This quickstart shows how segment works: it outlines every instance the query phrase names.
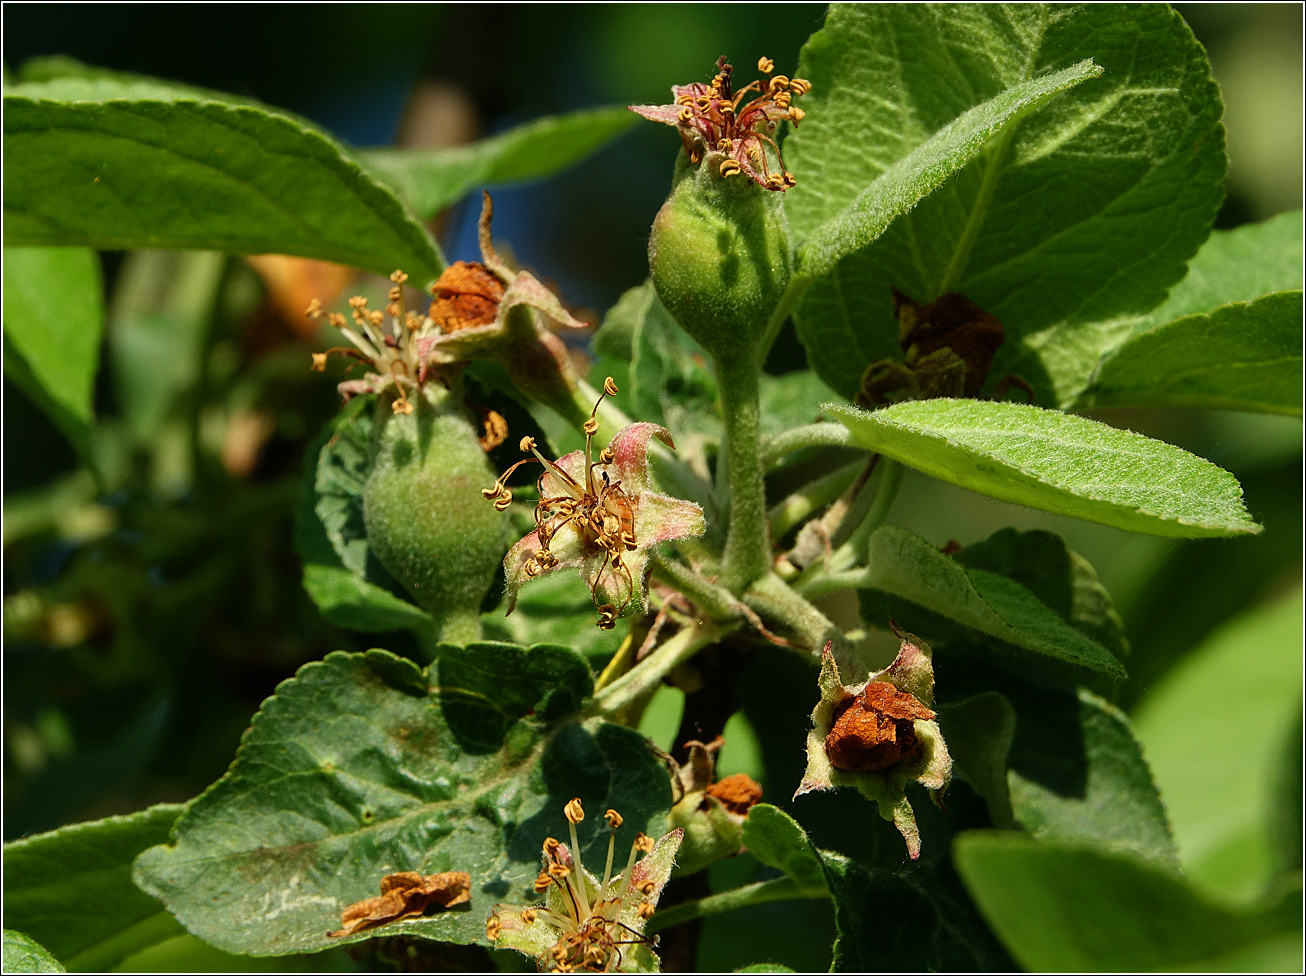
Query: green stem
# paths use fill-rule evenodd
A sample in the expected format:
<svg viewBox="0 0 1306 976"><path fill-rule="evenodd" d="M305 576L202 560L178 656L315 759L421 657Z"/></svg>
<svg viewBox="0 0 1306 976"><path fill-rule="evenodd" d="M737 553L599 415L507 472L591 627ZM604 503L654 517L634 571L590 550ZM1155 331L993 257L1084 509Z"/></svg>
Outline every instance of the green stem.
<svg viewBox="0 0 1306 976"><path fill-rule="evenodd" d="M759 442L760 432L759 363L751 350L735 356L718 356L715 361L718 384L722 405L729 480L729 506L726 543L719 582L733 593L740 593L770 570L771 546Z"/></svg>
<svg viewBox="0 0 1306 976"><path fill-rule="evenodd" d="M847 540L827 558L810 564L790 585L809 600L833 591L827 585L817 582L849 569L865 559L869 540L872 533L884 523L896 497L904 469L898 462L882 457L879 467L881 472L877 491L870 506Z"/></svg>
<svg viewBox="0 0 1306 976"><path fill-rule="evenodd" d="M770 573L755 583L742 597L743 602L765 619L780 624L798 636L806 645L805 651L819 658L826 642L833 641L838 648L847 642L838 627L806 599L787 584L775 573Z"/></svg>
<svg viewBox="0 0 1306 976"><path fill-rule="evenodd" d="M769 470L777 466L788 454L805 448L822 447L845 447L856 448L860 446L853 439L851 432L843 424L826 422L792 428L770 438L763 443L761 451L763 468Z"/></svg>
<svg viewBox="0 0 1306 976"><path fill-rule="evenodd" d="M803 886L789 876L752 884L670 906L654 914L647 924L646 931L651 933L693 920L749 906L784 900L830 898L829 891L823 886Z"/></svg>
<svg viewBox="0 0 1306 976"><path fill-rule="evenodd" d="M772 507L768 513L773 537L779 539L795 526L811 517L816 511L833 502L850 486L865 466L863 459L827 474L803 487Z"/></svg>
<svg viewBox="0 0 1306 976"><path fill-rule="evenodd" d="M591 700L587 710L589 714L609 716L617 714L644 695L651 692L671 670L691 657L700 649L714 642L734 628L705 622L699 622L682 630L655 650L642 662L606 687Z"/></svg>
<svg viewBox="0 0 1306 976"><path fill-rule="evenodd" d="M655 554L650 561L653 575L691 599L701 612L718 621L734 620L741 616L734 595L679 562Z"/></svg>
<svg viewBox="0 0 1306 976"><path fill-rule="evenodd" d="M482 636L482 625L479 605L469 609L465 608L452 609L444 613L438 621L437 626L440 643L450 643L461 646L480 640Z"/></svg>
<svg viewBox="0 0 1306 976"><path fill-rule="evenodd" d="M786 288L768 320L758 347L760 360L765 360L781 328L802 295L813 279L794 274L792 275Z"/></svg>

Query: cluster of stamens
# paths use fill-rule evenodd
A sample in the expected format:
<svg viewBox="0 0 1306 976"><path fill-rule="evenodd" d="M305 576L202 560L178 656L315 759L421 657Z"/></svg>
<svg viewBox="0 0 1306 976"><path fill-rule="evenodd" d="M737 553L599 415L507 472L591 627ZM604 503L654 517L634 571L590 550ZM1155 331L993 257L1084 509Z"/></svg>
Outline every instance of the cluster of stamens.
<svg viewBox="0 0 1306 976"><path fill-rule="evenodd" d="M599 428L596 411L604 398L619 392L615 383L609 376L584 428L586 436L584 456L585 474L583 483L540 454L533 437L524 437L519 444L521 451L534 455L509 467L491 488L483 489L482 494L502 512L512 503L512 495L505 482L518 467L537 461L545 468L536 483L539 497L534 514L539 547L526 564L525 573L532 578L559 565L550 547L560 531L569 527L578 535L583 557L603 553L603 561L593 579L591 595L599 616L598 627L612 630L617 618L636 595L636 581L623 561L625 554L637 549L634 527L634 506L618 481L612 481L604 469L615 459L610 448L602 449L597 462L593 460L592 441ZM600 602L600 590L620 594L620 603Z"/></svg>
<svg viewBox="0 0 1306 976"><path fill-rule="evenodd" d="M633 907L639 919L646 920L653 915L657 883L647 878L637 883L634 874L638 854L653 852L655 842L641 831L633 842L624 871L614 878L612 873L616 832L623 822L619 813L611 808L604 813L610 832L604 875L596 887L582 865L576 827L585 817L580 798L574 798L563 808L569 827L570 850L552 836L543 841L544 867L532 885L539 895L554 889L564 897L554 900L555 907L498 905L486 922L486 938L497 942L506 929L540 925L547 926L556 939L541 963L550 972L611 972L621 969L623 945L655 945L655 941L619 919Z"/></svg>
<svg viewBox="0 0 1306 976"><path fill-rule="evenodd" d="M352 326L343 314L334 311L327 316L328 322L339 330L352 343L351 347L337 347L312 355L312 369L324 372L329 354L341 354L368 364L381 376L388 378L397 395L391 407L396 414L410 414L414 408L407 394L427 380L427 366L418 354L417 342L427 333L438 331L439 327L429 314L421 315L406 307L403 286L408 279L407 273L397 270L390 275L391 283L384 312L370 308L367 297L356 295L349 299ZM310 319L318 320L324 313L321 301L314 298L305 313Z"/></svg>
<svg viewBox="0 0 1306 976"><path fill-rule="evenodd" d="M725 156L718 164L721 176L728 177L743 173L767 189L782 191L796 185L795 177L785 169L778 145L773 138L780 122L786 120L797 125L806 114L791 102L811 90L810 82L803 79L771 74L775 64L767 57L760 58L757 67L767 79L753 81L737 92L732 89L732 67L723 56L717 63L717 72L710 84L695 83L677 88L678 122L687 154L696 165L706 150L713 150ZM772 173L767 151L769 146L780 169ZM745 97L754 92L757 96L746 102Z"/></svg>

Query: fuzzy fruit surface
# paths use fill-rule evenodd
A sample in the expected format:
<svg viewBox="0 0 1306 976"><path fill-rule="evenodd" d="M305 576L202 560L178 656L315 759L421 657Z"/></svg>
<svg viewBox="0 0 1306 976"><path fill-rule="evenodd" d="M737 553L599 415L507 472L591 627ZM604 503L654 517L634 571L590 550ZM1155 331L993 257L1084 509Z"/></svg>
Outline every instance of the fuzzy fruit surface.
<svg viewBox="0 0 1306 976"><path fill-rule="evenodd" d="M434 616L442 631L457 622L474 621L506 549L505 520L481 495L481 489L494 481L496 475L461 408L448 392L429 383L425 393L414 397L412 414L393 414L383 400L374 432L374 462L363 493L364 517L369 545L386 569L409 590L416 602Z"/></svg>
<svg viewBox="0 0 1306 976"><path fill-rule="evenodd" d="M781 193L767 190L740 176L721 177L710 153L696 169L685 172L655 218L649 244L650 269L658 295L681 326L710 353L719 358L736 358L755 347L788 283L792 266L791 243Z"/></svg>

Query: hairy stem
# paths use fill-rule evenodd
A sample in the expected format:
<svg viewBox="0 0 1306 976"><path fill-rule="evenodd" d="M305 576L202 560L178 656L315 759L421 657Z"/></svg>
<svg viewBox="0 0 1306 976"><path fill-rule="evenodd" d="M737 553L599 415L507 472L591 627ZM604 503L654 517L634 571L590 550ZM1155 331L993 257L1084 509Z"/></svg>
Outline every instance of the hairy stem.
<svg viewBox="0 0 1306 976"><path fill-rule="evenodd" d="M721 572L721 585L738 594L770 570L771 542L767 516L759 440L760 433L759 362L751 351L716 359L715 363L723 413L729 481L729 505L726 543Z"/></svg>
<svg viewBox="0 0 1306 976"><path fill-rule="evenodd" d="M589 714L610 716L618 713L645 694L650 693L672 669L690 658L698 651L730 631L733 627L700 621L682 630L656 649L643 661L594 696L587 709Z"/></svg>
<svg viewBox="0 0 1306 976"><path fill-rule="evenodd" d="M766 902L786 900L826 898L830 897L828 890L823 886L804 886L788 876L756 883L670 906L654 914L648 923L646 931L651 933L696 919Z"/></svg>
<svg viewBox="0 0 1306 976"><path fill-rule="evenodd" d="M743 596L743 602L763 618L783 626L798 636L806 646L805 653L819 658L826 642L833 641L837 648L842 648L847 641L838 627L806 599L787 584L776 573L770 573L755 583Z"/></svg>
<svg viewBox="0 0 1306 976"><path fill-rule="evenodd" d="M793 527L805 521L821 508L835 501L854 481L866 465L862 459L823 476L803 487L772 507L768 513L773 537L779 539Z"/></svg>
<svg viewBox="0 0 1306 976"><path fill-rule="evenodd" d="M655 554L651 559L652 573L655 577L691 599L701 612L718 621L725 621L740 618L736 597L728 591L705 578L690 568L676 561Z"/></svg>
<svg viewBox="0 0 1306 976"><path fill-rule="evenodd" d="M858 448L848 428L839 423L826 422L792 428L766 440L761 448L763 469L769 470L777 466L786 455L798 450L815 447L843 447Z"/></svg>

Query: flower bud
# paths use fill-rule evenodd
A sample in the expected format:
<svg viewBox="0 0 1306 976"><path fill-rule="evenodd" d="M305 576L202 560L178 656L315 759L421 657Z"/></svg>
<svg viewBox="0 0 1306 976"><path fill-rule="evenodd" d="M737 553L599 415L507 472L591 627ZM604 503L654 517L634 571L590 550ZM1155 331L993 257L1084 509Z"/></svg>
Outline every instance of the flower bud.
<svg viewBox="0 0 1306 976"><path fill-rule="evenodd" d="M459 642L476 635L480 608L506 546L504 517L493 507L485 505L480 488L495 475L478 441L477 432L453 397L437 384L426 384L413 399L415 410L395 413L382 399L374 432L374 462L363 492L364 517L370 549L384 566L436 620L443 638Z"/></svg>
<svg viewBox="0 0 1306 976"><path fill-rule="evenodd" d="M754 349L788 283L792 267L790 234L782 203L783 194L770 192L740 175L722 175L721 167L712 163L717 154L709 151L698 169L685 171L655 219L649 243L650 272L659 297L681 326L715 358L736 358Z"/></svg>

